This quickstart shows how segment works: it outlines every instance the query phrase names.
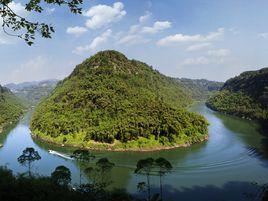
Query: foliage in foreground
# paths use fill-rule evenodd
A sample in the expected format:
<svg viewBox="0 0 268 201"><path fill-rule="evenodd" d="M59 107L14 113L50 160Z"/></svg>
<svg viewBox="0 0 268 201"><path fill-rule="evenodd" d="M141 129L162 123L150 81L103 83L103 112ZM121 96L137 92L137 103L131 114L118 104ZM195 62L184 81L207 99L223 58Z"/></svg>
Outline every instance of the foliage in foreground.
<svg viewBox="0 0 268 201"><path fill-rule="evenodd" d="M52 33L54 33L54 27L49 24L42 22L36 21L32 21L25 16L21 16L17 9L14 8L15 0L0 0L0 11L1 27L3 32L8 35L13 37L17 37L23 39L28 45L32 45L35 39L37 34L45 38L51 38ZM57 6L67 6L71 13L78 14L82 13L81 5L83 2L83 0L46 0L42 1L38 0L26 0L28 1L23 1L24 11L34 13L43 13L45 7L50 5Z"/></svg>
<svg viewBox="0 0 268 201"><path fill-rule="evenodd" d="M19 118L23 113L24 106L20 103L20 101L11 91L4 87L0 86L0 133L2 129L9 124L13 123L19 119Z"/></svg>
<svg viewBox="0 0 268 201"><path fill-rule="evenodd" d="M264 68L257 71L251 71L242 73L242 74L227 81L222 88L221 91L207 101L207 105L211 108L218 111L229 114L249 119L258 120L266 122L268 121L268 68Z"/></svg>
<svg viewBox="0 0 268 201"><path fill-rule="evenodd" d="M88 147L93 147L105 144L109 148L139 148L159 146L172 146L175 144L184 144L197 142L203 140L207 134L207 121L200 115L186 111L184 107L191 103L191 100L185 92L184 88L175 80L161 74L142 62L127 59L123 54L115 51L104 51L93 56L77 66L70 76L60 82L50 96L38 105L32 117L30 126L33 133L37 136L48 141L73 145Z"/></svg>
<svg viewBox="0 0 268 201"><path fill-rule="evenodd" d="M94 166L86 159L92 158L93 154L88 151L82 150L75 150L73 155L81 167L81 162L83 162L84 171L89 177L89 183L85 183L78 185L71 185L71 171L64 166L60 166L56 167L49 177L40 176L32 173L30 168L30 174L20 174L16 176L11 173L13 172L5 167L0 167L0 201L56 201L64 201L68 200L77 201L147 201L164 201L163 194L163 177L172 172L172 166L169 161L164 158L155 159L151 158L142 159L138 161L135 171L136 174L144 175L147 179L147 182L139 182L137 186L139 191L147 191L147 199L137 197L126 192L126 190L108 190L107 187L112 183L111 178L111 170L115 165L106 158L102 158L97 161ZM245 196L250 200L267 200L267 185L260 186L257 184L253 184L258 187L259 191L253 194L245 192ZM35 156L38 155L38 159L41 159L38 152L33 148L29 147L24 150L23 153L18 159L18 163L22 161L19 159L23 157L25 163L29 162L32 163L37 160ZM150 176L159 176L159 193L152 195L151 194ZM30 149L30 152L36 154L28 154Z"/></svg>
<svg viewBox="0 0 268 201"><path fill-rule="evenodd" d="M27 174L20 174L16 176L13 175L11 170L9 170L5 167L0 167L0 201L25 201L23 200L31 201L70 200L75 201L77 200L82 201L84 200L97 201L103 200L108 201L144 201L144 199L138 199L130 195L124 190L107 190L107 188L112 182L110 174L112 169L115 165L106 158L102 158L97 161L93 167L90 161L95 159L94 155L88 151L84 150L75 150L73 156L86 174L89 178L89 183L81 183L81 175L80 178L80 184L72 186L71 183L71 171L64 166L59 166L52 172L50 177L45 177L33 174L31 167L33 162L42 158L34 148L28 147L23 151L22 155L18 158L18 162L22 165L28 165L28 170ZM162 200L162 177L166 175L172 168L171 164L164 158L152 159L151 158L138 161L137 166L136 173L141 174L145 173L147 175L147 179L154 173L160 178L161 194L161 200L159 194L156 194L152 196L149 194L148 200L153 201L158 201ZM151 166L148 170L148 160L152 160ZM150 189L150 184L148 183L148 189Z"/></svg>

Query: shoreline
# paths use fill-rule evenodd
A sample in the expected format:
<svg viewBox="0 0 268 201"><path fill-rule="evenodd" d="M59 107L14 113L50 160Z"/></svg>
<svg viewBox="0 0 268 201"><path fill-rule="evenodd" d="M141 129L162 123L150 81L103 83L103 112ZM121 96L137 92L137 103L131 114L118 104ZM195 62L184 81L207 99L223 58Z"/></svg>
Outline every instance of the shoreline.
<svg viewBox="0 0 268 201"><path fill-rule="evenodd" d="M42 142L49 143L47 144L55 145L61 147L65 147L82 149L94 151L100 151L119 152L154 152L166 150L170 150L180 148L184 148L189 147L195 144L199 144L203 142L208 140L209 136L208 134L202 139L200 141L192 143L179 144L172 146L167 146L151 148L109 148L105 148L87 147L82 147L77 145L67 144L58 143L53 141L44 139L39 136L34 134L31 132L30 134L32 138L33 138Z"/></svg>
<svg viewBox="0 0 268 201"><path fill-rule="evenodd" d="M215 112L219 112L217 113L222 114L228 116L234 117L242 120L246 120L254 123L261 123L262 121L261 119L257 119L245 116L240 116L240 114L238 115L234 114L230 112L224 112L217 109L213 107L209 104L206 101L205 105L206 107Z"/></svg>

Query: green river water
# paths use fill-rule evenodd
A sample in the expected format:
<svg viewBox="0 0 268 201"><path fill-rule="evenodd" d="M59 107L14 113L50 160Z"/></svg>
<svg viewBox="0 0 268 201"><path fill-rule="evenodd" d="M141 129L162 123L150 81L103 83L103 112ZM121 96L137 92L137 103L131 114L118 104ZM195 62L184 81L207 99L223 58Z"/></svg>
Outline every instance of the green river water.
<svg viewBox="0 0 268 201"><path fill-rule="evenodd" d="M138 176L133 173L138 160L148 157L163 157L169 160L173 166L172 172L164 178L164 195L167 200L232 200L237 201L242 200L246 200L244 193L257 192L256 186L252 185L252 181L261 184L268 182L268 152L267 139L260 132L259 125L255 123L229 116L224 115L210 110L203 104L195 104L190 110L198 112L206 117L210 124L209 129L209 137L208 141L185 148L152 152L136 153L138 152L113 152L95 151L96 158L106 157L116 165L112 171L111 176L113 181L112 188L125 188L128 192L142 196L137 190L136 186L139 181L146 181L144 177ZM29 124L30 112L21 121L0 135L0 143L4 145L0 150L0 166L6 166L11 169L16 173L26 172L26 168L19 165L17 158L26 147L34 147L41 154L42 159L34 164L34 171L42 175L50 175L53 170L59 165L63 165L69 168L72 172L73 183L78 183L79 167L75 161L62 158L48 153L49 149L55 150L62 153L70 154L73 150L69 148L58 147L33 140L30 135ZM153 191L158 192L158 177L152 177L152 185ZM82 181L86 182L87 179L85 175Z"/></svg>

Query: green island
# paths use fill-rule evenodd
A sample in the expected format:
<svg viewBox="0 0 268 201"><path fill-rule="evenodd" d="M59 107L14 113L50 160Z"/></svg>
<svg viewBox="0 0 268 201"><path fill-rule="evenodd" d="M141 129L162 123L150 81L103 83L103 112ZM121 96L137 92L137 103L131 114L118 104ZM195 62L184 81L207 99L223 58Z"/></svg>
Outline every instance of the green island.
<svg viewBox="0 0 268 201"><path fill-rule="evenodd" d="M219 92L218 92L207 101L207 106L214 110L228 114L252 120L256 120L266 124L268 120L268 68L264 68L256 71L251 71L245 72L231 79L227 80Z"/></svg>
<svg viewBox="0 0 268 201"><path fill-rule="evenodd" d="M22 115L24 111L24 107L20 99L15 96L8 88L0 86L0 133L2 132L5 127L19 120L20 116Z"/></svg>
<svg viewBox="0 0 268 201"><path fill-rule="evenodd" d="M208 123L204 117L198 114L187 111L185 107L194 101L187 93L187 89L179 82L175 79L163 75L146 64L142 62L134 60L130 60L120 53L116 51L111 50L100 52L76 66L73 72L66 78L58 83L56 87L49 96L42 101L36 108L32 116L30 126L33 136L42 140L53 143L70 146L93 149L120 150L136 150L140 151L165 149L188 145L206 140L208 136Z"/></svg>

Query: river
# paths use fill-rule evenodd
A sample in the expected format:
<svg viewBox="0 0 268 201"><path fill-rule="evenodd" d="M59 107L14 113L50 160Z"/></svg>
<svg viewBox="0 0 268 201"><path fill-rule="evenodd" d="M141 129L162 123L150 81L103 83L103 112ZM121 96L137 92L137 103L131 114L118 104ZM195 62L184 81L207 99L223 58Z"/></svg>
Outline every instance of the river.
<svg viewBox="0 0 268 201"><path fill-rule="evenodd" d="M218 113L210 110L203 104L195 104L190 110L198 112L206 117L210 124L209 129L209 137L208 141L185 148L152 152L141 153L133 152L113 152L95 151L96 158L106 157L116 165L112 171L113 187L118 188L125 188L129 192L134 194L138 193L136 186L139 181L146 181L144 177L138 176L133 173L138 160L148 157L163 157L169 160L173 167L172 172L164 178L164 194L165 198L173 200L232 200L237 201L246 199L245 193L256 193L258 189L252 182L256 182L262 184L268 182L268 167L267 146L265 150L264 143L268 141L259 131L259 125L255 123ZM63 165L69 168L72 172L73 183L78 183L79 167L75 161L64 159L58 156L48 153L49 148L69 155L73 150L69 148L59 147L36 141L31 138L28 124L31 113L28 113L19 123L13 126L0 135L0 142L4 145L0 150L0 165L12 169L15 174L25 172L26 168L19 165L17 161L18 157L26 147L34 147L41 154L42 159L34 164L34 172L43 175L50 175L53 170L59 165ZM153 191L158 192L158 178L152 177ZM84 175L83 181L87 180Z"/></svg>

